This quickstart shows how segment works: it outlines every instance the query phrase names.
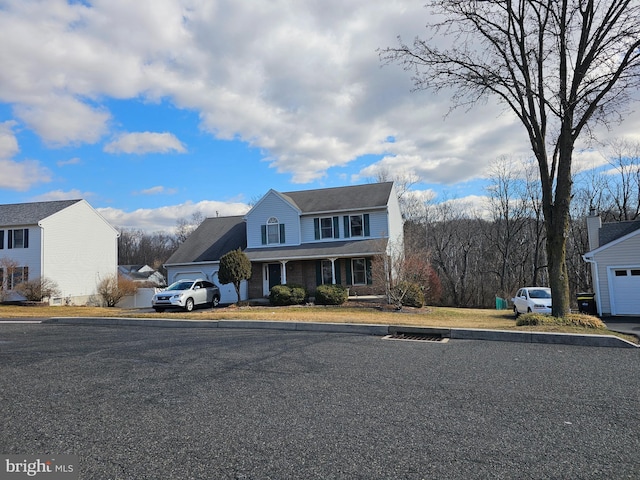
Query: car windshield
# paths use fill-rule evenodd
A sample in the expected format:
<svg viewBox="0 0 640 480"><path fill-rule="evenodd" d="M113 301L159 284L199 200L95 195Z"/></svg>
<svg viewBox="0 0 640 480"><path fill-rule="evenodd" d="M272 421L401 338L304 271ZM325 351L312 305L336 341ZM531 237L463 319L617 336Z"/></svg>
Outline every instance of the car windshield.
<svg viewBox="0 0 640 480"><path fill-rule="evenodd" d="M190 289L194 282L192 281L181 281L171 284L168 288L167 286L167 290L176 290L174 291L186 290Z"/></svg>
<svg viewBox="0 0 640 480"><path fill-rule="evenodd" d="M530 298L540 298L538 299L547 298L551 298L551 292L547 290L543 289L539 289L537 290L530 290L529 293Z"/></svg>

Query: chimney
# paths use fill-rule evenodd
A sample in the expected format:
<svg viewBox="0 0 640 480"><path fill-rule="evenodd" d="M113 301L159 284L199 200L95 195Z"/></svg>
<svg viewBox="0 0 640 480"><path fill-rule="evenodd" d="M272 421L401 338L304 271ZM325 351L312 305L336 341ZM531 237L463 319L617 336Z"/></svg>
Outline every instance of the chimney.
<svg viewBox="0 0 640 480"><path fill-rule="evenodd" d="M602 225L601 217L599 215L596 210L592 209L586 219L589 247L590 251L594 250L599 247L599 231Z"/></svg>

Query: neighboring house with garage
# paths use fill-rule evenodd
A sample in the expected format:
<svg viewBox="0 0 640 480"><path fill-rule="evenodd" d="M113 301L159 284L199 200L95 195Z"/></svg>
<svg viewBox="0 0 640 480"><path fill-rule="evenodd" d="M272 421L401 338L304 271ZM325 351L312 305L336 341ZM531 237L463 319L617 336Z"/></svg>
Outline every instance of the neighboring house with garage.
<svg viewBox="0 0 640 480"><path fill-rule="evenodd" d="M86 304L96 293L98 283L104 278L117 273L117 241L119 234L99 213L84 200L73 200L55 201L0 205L0 286L5 300L20 300L14 290L19 283L44 276L56 283L60 291L60 296L48 300L53 304L71 303L76 304Z"/></svg>
<svg viewBox="0 0 640 480"><path fill-rule="evenodd" d="M595 214L587 217L587 225L590 251L583 255L584 260L591 264L591 269L597 310L600 316L617 315L640 315L640 220L622 222L602 223L600 216Z"/></svg>
<svg viewBox="0 0 640 480"><path fill-rule="evenodd" d="M384 285L375 285L372 273L372 261L376 256L388 254L393 250L403 251L403 223L395 188L392 182L371 184L290 192L268 191L244 217L212 218L205 220L166 263L169 284L179 278L196 277L208 279L219 285L216 276L220 257L231 250L241 248L252 263L252 277L244 287L243 299L267 297L273 285L286 284L303 285L312 295L319 284L341 284L349 287L351 296L384 293ZM222 291L222 303L228 303L229 296ZM236 300L231 286L232 297L231 302Z"/></svg>

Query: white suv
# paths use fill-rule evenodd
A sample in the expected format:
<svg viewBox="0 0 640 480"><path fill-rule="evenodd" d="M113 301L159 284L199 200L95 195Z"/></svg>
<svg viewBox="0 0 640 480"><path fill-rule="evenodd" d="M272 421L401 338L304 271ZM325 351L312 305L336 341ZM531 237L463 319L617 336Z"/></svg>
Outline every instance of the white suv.
<svg viewBox="0 0 640 480"><path fill-rule="evenodd" d="M189 312L193 310L196 306L203 305L214 307L218 305L220 301L220 292L218 287L207 280L198 279L196 280L182 280L175 282L164 290L155 294L152 299L152 306L157 312L161 312L168 308L181 308Z"/></svg>
<svg viewBox="0 0 640 480"><path fill-rule="evenodd" d="M526 287L519 289L512 301L514 305L514 313L517 318L520 314L527 313L536 313L551 314L552 301L551 298L551 289L546 287Z"/></svg>

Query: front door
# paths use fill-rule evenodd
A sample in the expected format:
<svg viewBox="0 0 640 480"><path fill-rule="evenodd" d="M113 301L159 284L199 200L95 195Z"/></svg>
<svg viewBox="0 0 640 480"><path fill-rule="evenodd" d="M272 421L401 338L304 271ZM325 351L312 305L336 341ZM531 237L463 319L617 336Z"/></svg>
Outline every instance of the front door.
<svg viewBox="0 0 640 480"><path fill-rule="evenodd" d="M276 285L280 285L282 281L281 274L281 263L275 264L268 264L268 270L269 290Z"/></svg>

